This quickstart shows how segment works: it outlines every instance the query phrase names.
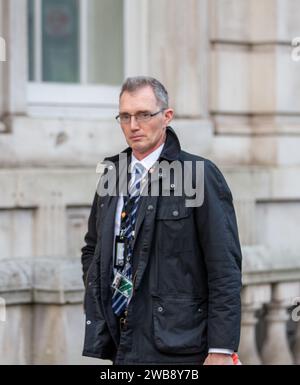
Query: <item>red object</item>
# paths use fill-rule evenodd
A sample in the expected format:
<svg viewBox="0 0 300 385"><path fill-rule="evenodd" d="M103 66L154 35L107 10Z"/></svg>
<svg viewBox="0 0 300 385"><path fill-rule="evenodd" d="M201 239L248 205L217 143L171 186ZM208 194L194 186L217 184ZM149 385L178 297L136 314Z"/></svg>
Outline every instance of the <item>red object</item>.
<svg viewBox="0 0 300 385"><path fill-rule="evenodd" d="M239 358L237 353L233 353L231 356L233 360L233 364L236 365L238 365L239 361Z"/></svg>

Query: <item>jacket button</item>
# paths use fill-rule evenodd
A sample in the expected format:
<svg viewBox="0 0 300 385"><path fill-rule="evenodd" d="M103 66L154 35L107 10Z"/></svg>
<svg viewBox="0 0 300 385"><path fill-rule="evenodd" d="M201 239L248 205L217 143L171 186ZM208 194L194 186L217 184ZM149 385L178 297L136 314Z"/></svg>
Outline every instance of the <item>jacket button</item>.
<svg viewBox="0 0 300 385"><path fill-rule="evenodd" d="M153 205L150 205L146 208L150 211L152 211L154 209Z"/></svg>
<svg viewBox="0 0 300 385"><path fill-rule="evenodd" d="M100 206L102 209L104 205L104 203L101 203Z"/></svg>
<svg viewBox="0 0 300 385"><path fill-rule="evenodd" d="M89 320L85 323L88 325L92 324L91 323L91 321Z"/></svg>
<svg viewBox="0 0 300 385"><path fill-rule="evenodd" d="M159 306L157 310L159 311L157 312L161 312L159 313L163 312L163 307Z"/></svg>
<svg viewBox="0 0 300 385"><path fill-rule="evenodd" d="M175 184L171 184L170 187L172 189L176 188L175 187Z"/></svg>
<svg viewBox="0 0 300 385"><path fill-rule="evenodd" d="M174 210L172 214L173 216L177 217L179 214L180 213L176 210Z"/></svg>

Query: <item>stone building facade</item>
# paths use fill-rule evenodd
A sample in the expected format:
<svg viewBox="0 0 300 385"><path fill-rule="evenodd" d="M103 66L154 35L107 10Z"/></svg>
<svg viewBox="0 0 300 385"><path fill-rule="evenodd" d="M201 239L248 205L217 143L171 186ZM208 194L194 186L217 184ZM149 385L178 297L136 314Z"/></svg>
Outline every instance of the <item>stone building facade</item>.
<svg viewBox="0 0 300 385"><path fill-rule="evenodd" d="M118 93L122 78L143 73L159 78L168 88L176 115L173 125L185 149L213 160L225 174L234 196L244 257L242 335L240 349L241 358L246 363L300 363L300 314L296 306L300 296L300 240L298 228L300 213L300 64L291 44L293 39L300 36L300 2L295 0L97 0L61 1L37 0L0 0L0 28L1 46L5 48L5 61L0 62L0 307L0 364L83 364L100 362L81 357L84 322L82 307L83 289L80 266L80 250L97 178L96 165L105 155L117 153L127 145L114 118L118 109ZM92 14L98 15L101 22L92 22Z"/></svg>

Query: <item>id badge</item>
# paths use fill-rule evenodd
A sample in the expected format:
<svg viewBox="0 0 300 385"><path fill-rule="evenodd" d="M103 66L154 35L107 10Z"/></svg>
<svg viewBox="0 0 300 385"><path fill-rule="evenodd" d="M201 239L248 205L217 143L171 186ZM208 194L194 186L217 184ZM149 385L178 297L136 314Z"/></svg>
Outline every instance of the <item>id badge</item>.
<svg viewBox="0 0 300 385"><path fill-rule="evenodd" d="M127 298L131 297L133 285L132 281L123 275L121 273L117 272L114 278L112 285L113 288L119 292L124 296Z"/></svg>
<svg viewBox="0 0 300 385"><path fill-rule="evenodd" d="M124 237L116 236L115 239L115 248L114 263L114 267L116 268L120 268L124 267L125 263L125 239Z"/></svg>

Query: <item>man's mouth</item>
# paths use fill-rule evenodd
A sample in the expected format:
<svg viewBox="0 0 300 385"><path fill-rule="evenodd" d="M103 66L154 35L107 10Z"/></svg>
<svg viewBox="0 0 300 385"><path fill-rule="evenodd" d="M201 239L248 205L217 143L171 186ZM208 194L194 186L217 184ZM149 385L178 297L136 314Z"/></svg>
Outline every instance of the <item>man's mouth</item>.
<svg viewBox="0 0 300 385"><path fill-rule="evenodd" d="M132 139L130 140L135 141L140 140L144 137L142 136L134 136L130 138Z"/></svg>

